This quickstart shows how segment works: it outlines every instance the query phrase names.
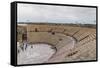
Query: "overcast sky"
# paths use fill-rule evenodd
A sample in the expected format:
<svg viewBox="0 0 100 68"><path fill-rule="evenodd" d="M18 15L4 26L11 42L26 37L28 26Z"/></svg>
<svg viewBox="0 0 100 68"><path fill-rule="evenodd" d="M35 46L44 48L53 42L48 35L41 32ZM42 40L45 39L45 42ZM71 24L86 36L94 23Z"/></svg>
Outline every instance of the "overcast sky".
<svg viewBox="0 0 100 68"><path fill-rule="evenodd" d="M32 4L18 4L18 14L17 12L18 16L17 21L20 22L36 22L34 23L38 22L36 23L40 22L38 23L42 22L57 23L76 23L91 24L96 24L96 8L81 7L77 7L65 6L58 6L46 5Z"/></svg>

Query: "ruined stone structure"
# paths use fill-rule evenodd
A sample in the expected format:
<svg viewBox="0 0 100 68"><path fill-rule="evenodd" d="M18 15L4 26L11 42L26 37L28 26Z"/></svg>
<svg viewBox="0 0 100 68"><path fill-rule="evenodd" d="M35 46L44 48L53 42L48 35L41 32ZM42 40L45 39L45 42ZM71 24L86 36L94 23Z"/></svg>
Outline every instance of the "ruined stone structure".
<svg viewBox="0 0 100 68"><path fill-rule="evenodd" d="M45 63L60 62L78 61L94 60L96 60L96 28L92 28L82 27L76 26L60 25L50 25L44 24L46 25L42 24L44 25L40 24L42 25L36 24L27 24L26 28L27 32L26 30L27 34L27 40L28 44L34 44L39 43L37 44L41 43L40 44L42 43L49 44L55 48L57 49L56 53L50 58L45 62L42 63ZM18 40L19 41L21 39L18 39ZM24 30L23 34L25 32ZM17 36L19 37L19 35Z"/></svg>

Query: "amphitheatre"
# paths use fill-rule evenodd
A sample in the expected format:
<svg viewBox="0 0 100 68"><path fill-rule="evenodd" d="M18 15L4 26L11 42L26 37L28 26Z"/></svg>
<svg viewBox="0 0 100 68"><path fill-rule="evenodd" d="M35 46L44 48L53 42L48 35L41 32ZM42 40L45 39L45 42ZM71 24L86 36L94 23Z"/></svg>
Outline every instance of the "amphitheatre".
<svg viewBox="0 0 100 68"><path fill-rule="evenodd" d="M22 25L18 24L17 29L17 49L18 59L17 57L18 64L31 64L44 63L48 63L65 62L79 61L96 60L96 26L79 25L63 24L35 24L29 23L31 24L24 24ZM23 46L26 45L28 46ZM37 53L39 54L36 54Z"/></svg>

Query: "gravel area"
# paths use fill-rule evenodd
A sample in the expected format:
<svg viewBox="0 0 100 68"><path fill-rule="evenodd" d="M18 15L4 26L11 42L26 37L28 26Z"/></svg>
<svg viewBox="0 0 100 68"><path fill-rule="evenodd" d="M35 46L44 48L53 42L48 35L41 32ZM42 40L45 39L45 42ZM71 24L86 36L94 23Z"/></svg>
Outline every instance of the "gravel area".
<svg viewBox="0 0 100 68"><path fill-rule="evenodd" d="M19 53L18 53L18 58L17 61L18 61L18 64L37 64L37 63L43 63L49 60L48 60L50 57L52 57L54 53L57 51L55 49L52 49L52 46L47 44L33 44L33 45L28 45L25 50L25 47L24 47L24 49L22 50L18 45ZM24 45L24 46L26 46Z"/></svg>

